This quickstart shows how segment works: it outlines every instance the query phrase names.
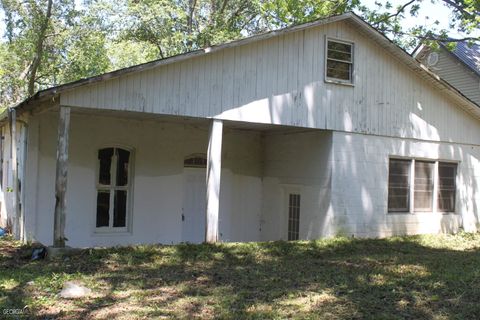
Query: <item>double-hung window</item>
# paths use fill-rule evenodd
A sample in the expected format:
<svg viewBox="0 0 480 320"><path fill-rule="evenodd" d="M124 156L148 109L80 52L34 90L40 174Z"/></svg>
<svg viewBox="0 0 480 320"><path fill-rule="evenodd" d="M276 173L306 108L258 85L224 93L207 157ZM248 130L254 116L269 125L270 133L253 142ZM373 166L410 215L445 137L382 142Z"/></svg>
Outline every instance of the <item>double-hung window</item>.
<svg viewBox="0 0 480 320"><path fill-rule="evenodd" d="M456 181L457 164L453 163L444 163L440 162L438 166L438 205L437 210L441 212L455 212Z"/></svg>
<svg viewBox="0 0 480 320"><path fill-rule="evenodd" d="M388 212L455 212L456 177L457 167L456 163L436 161L409 159L389 159L389 166L388 189Z"/></svg>
<svg viewBox="0 0 480 320"><path fill-rule="evenodd" d="M407 160L394 159L390 159L389 172L388 197L388 204L389 212L408 212L409 208L410 178L410 171L411 161Z"/></svg>
<svg viewBox="0 0 480 320"><path fill-rule="evenodd" d="M325 78L326 81L337 82L351 84L353 83L353 45L352 43L336 40L328 39L327 37L326 44Z"/></svg>
<svg viewBox="0 0 480 320"><path fill-rule="evenodd" d="M433 162L416 160L414 166L414 212L429 212L433 211L433 200L434 178L434 171L435 163Z"/></svg>
<svg viewBox="0 0 480 320"><path fill-rule="evenodd" d="M96 218L96 227L98 231L127 231L128 229L131 177L131 151L122 148L114 147L109 147L98 150L98 168L97 195Z"/></svg>

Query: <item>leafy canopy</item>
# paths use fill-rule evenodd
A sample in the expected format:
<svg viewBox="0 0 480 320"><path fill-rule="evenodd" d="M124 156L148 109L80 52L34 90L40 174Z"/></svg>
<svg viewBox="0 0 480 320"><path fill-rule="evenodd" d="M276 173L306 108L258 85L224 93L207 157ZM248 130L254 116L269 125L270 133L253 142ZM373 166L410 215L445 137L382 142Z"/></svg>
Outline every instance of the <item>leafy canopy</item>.
<svg viewBox="0 0 480 320"><path fill-rule="evenodd" d="M377 2L373 8L363 5L360 0L131 0L84 0L80 6L76 0L0 0L0 9L4 14L5 35L0 42L0 107L10 106L31 95L38 90L117 69L225 42L266 31L281 28L351 11L355 11L405 49L411 49L421 41L435 45L439 40L454 43L460 40L477 41L480 23L480 0L406 0L395 7L392 2ZM451 39L448 31L437 28L439 23L435 22L433 27L417 26L407 29L402 24L406 16L416 16L423 1L431 1L437 5L447 5L452 11L450 27L465 35L462 39Z"/></svg>

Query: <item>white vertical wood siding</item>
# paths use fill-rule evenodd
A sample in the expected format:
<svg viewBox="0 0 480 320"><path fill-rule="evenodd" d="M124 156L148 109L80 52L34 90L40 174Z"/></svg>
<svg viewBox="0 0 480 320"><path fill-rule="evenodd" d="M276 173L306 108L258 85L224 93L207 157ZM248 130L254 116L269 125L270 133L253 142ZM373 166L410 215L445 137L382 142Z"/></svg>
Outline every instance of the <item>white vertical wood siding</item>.
<svg viewBox="0 0 480 320"><path fill-rule="evenodd" d="M265 40L226 49L210 54L101 82L62 93L61 105L201 117L211 117L232 120L299 126L380 135L441 141L451 141L476 144L480 143L480 123L456 106L449 97L423 80L379 46L356 31L345 22L336 22L330 24L283 35ZM355 86L324 83L324 45L326 36L353 41L355 46Z"/></svg>

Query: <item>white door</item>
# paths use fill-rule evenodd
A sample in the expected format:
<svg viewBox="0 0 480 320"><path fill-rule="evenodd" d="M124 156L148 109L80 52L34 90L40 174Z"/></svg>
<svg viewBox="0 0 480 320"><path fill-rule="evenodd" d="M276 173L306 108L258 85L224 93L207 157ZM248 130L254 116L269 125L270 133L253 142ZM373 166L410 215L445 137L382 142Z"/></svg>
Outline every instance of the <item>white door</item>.
<svg viewBox="0 0 480 320"><path fill-rule="evenodd" d="M204 242L205 234L205 226L206 194L206 172L204 168L184 168L184 196L182 222L182 242L199 243Z"/></svg>

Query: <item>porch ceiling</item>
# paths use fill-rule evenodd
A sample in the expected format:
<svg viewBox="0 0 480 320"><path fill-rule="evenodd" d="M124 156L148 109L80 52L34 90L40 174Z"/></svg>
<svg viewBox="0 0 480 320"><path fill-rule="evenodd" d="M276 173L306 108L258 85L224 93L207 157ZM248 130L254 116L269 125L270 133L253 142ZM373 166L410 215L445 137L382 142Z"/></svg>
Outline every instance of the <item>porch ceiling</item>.
<svg viewBox="0 0 480 320"><path fill-rule="evenodd" d="M98 116L122 119L125 120L150 121L159 121L163 122L183 124L202 125L206 125L209 123L209 119L205 118L199 118L182 116L168 115L157 114L140 112L97 109L71 107L72 111L72 114L83 115Z"/></svg>
<svg viewBox="0 0 480 320"><path fill-rule="evenodd" d="M226 129L244 130L251 131L258 131L270 133L295 133L317 131L325 131L323 130L314 128L296 127L292 126L278 125L258 123L244 122L232 121L224 120L224 125Z"/></svg>
<svg viewBox="0 0 480 320"><path fill-rule="evenodd" d="M203 118L158 114L138 112L112 110L83 108L71 107L72 114L98 116L140 121L151 121L162 122L186 125L203 126L208 126L211 120L210 118ZM275 133L296 133L314 131L322 131L319 129L313 129L309 128L267 124L259 123L243 122L224 120L224 130L239 130Z"/></svg>

